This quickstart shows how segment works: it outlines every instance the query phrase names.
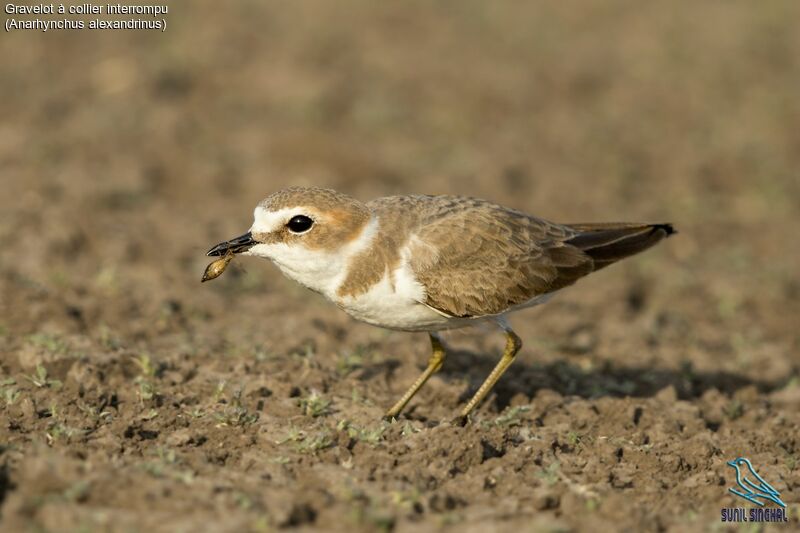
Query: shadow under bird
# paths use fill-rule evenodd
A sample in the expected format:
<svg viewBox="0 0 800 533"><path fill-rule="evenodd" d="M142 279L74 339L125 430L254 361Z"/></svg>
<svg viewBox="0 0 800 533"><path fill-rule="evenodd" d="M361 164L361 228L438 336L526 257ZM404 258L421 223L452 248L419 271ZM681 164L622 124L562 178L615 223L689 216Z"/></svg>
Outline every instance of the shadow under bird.
<svg viewBox="0 0 800 533"><path fill-rule="evenodd" d="M437 331L465 327L484 320L495 323L506 333L506 347L499 362L455 420L461 424L485 397L513 361L522 344L506 320L508 313L545 302L556 292L576 282L580 278L648 248L675 232L671 224L625 223L558 224L480 199L454 196L405 195L380 198L365 203L333 190L309 187L290 187L271 194L256 206L252 228L242 236L215 245L207 255L221 257L207 268L203 281L219 276L236 253L270 259L286 276L329 299L355 319L393 330L429 332L432 351L426 370L386 413L386 419L395 419L424 383L444 365L446 353Z"/></svg>

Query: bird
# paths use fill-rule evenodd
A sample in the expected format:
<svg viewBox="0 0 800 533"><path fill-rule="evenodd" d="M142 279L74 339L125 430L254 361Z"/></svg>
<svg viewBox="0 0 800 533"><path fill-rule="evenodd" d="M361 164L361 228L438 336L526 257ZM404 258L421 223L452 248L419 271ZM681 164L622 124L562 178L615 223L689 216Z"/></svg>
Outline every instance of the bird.
<svg viewBox="0 0 800 533"><path fill-rule="evenodd" d="M744 491L739 491L733 488L729 488L730 492L743 498L761 507L766 504L757 498L760 498L773 502L781 507L785 508L786 504L780 499L780 494L775 488L756 473L749 459L742 457L725 463L736 470L736 479L737 485ZM741 467L746 467L748 472L741 472ZM750 478L754 478L757 482L752 481Z"/></svg>
<svg viewBox="0 0 800 533"><path fill-rule="evenodd" d="M514 360L523 343L506 319L511 312L543 303L584 276L644 250L676 232L671 223L593 223L559 224L483 199L462 196L413 194L382 197L364 203L349 195L327 188L291 186L270 194L255 207L252 226L244 235L216 244L206 254L213 257L254 256L271 260L284 275L325 297L356 320L391 330L428 332L432 350L425 370L383 417L393 421L430 377L441 369L447 356L439 332L487 322L494 323L505 333L505 350L496 366L453 421L463 425ZM227 262L218 259L208 267L219 275Z"/></svg>

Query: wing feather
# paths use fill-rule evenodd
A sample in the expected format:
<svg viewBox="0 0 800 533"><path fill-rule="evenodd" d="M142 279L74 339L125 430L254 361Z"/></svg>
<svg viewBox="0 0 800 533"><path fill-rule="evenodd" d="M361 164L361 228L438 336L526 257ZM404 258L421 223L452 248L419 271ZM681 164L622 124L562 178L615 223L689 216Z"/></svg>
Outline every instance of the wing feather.
<svg viewBox="0 0 800 533"><path fill-rule="evenodd" d="M410 265L418 280L426 289L426 305L450 316L475 317L499 314L542 295L570 284L592 270L592 260L578 248L564 244L564 240L575 234L567 228L516 211L475 199L450 199L454 202L449 209L438 210L421 223L410 242Z"/></svg>

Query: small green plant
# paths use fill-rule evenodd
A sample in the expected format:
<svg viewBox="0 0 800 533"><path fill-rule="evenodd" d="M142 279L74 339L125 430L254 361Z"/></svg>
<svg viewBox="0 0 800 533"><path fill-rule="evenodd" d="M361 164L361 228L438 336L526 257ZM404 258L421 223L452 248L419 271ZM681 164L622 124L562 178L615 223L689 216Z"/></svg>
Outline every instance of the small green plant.
<svg viewBox="0 0 800 533"><path fill-rule="evenodd" d="M61 339L58 336L44 333L37 333L29 336L28 338L28 342L35 347L40 348L52 354L59 355L63 355L69 353L69 345Z"/></svg>
<svg viewBox="0 0 800 533"><path fill-rule="evenodd" d="M371 503L368 507L361 503L357 503L351 514L352 520L356 523L364 527L368 530L383 533L388 533L394 530L395 526L395 518L385 509Z"/></svg>
<svg viewBox="0 0 800 533"><path fill-rule="evenodd" d="M140 375L136 377L134 381L138 386L137 395L142 404L146 401L153 399L158 393L155 385L152 380L157 375L157 369L148 354L142 354L138 357L133 359L134 363L139 367Z"/></svg>
<svg viewBox="0 0 800 533"><path fill-rule="evenodd" d="M120 338L116 336L112 330L105 324L101 324L99 328L99 339L101 344L107 349L112 351L117 350L123 347L123 343Z"/></svg>
<svg viewBox="0 0 800 533"><path fill-rule="evenodd" d="M294 358L298 358L307 360L311 360L315 358L316 353L314 344L311 342L305 342L302 346L298 347L292 351L289 355Z"/></svg>
<svg viewBox="0 0 800 533"><path fill-rule="evenodd" d="M410 511L421 505L422 496L419 490L413 487L411 490L405 491L395 491L391 492L391 501L393 505L401 508L406 511Z"/></svg>
<svg viewBox="0 0 800 533"><path fill-rule="evenodd" d="M254 498L248 494L242 491L234 491L232 495L235 502L237 506L241 509L246 511L250 509L254 506L255 502Z"/></svg>
<svg viewBox="0 0 800 533"><path fill-rule="evenodd" d="M437 521L442 528L462 522L465 518L462 514L450 511L439 515Z"/></svg>
<svg viewBox="0 0 800 533"><path fill-rule="evenodd" d="M174 450L164 447L158 447L155 452L155 456L152 460L140 463L140 468L152 476L158 478L170 478L188 485L194 481L195 474L192 470L180 468L183 463Z"/></svg>
<svg viewBox="0 0 800 533"><path fill-rule="evenodd" d="M376 446L383 440L386 429L386 424L371 428L359 428L355 434L355 438L372 446Z"/></svg>
<svg viewBox="0 0 800 533"><path fill-rule="evenodd" d="M8 387L3 389L3 398L5 402L6 406L10 406L14 404L19 399L20 395L20 391L12 387Z"/></svg>
<svg viewBox="0 0 800 533"><path fill-rule="evenodd" d="M147 421L152 420L158 417L159 413L156 409L152 409L151 410L141 416L141 419Z"/></svg>
<svg viewBox="0 0 800 533"><path fill-rule="evenodd" d="M337 431L346 431L349 437L372 446L377 446L383 439L384 434L388 426L385 422L378 426L370 428L368 427L359 427L350 423L348 420L344 419L337 424Z"/></svg>
<svg viewBox="0 0 800 533"><path fill-rule="evenodd" d="M212 403L216 404L220 402L224 395L225 389L227 384L226 380L220 380L217 384L212 394Z"/></svg>
<svg viewBox="0 0 800 533"><path fill-rule="evenodd" d="M278 446L289 442L299 442L305 438L305 434L299 429L294 426L290 426L289 430L284 438L275 442Z"/></svg>
<svg viewBox="0 0 800 533"><path fill-rule="evenodd" d="M215 413L214 416L218 422L217 427L245 426L255 423L259 418L259 413L251 413L243 404L241 398L243 393L243 389L239 389L232 396L229 404L225 404L223 408Z"/></svg>
<svg viewBox="0 0 800 533"><path fill-rule="evenodd" d="M560 462L554 461L545 468L536 473L537 477L541 479L549 486L555 484L559 479Z"/></svg>
<svg viewBox="0 0 800 533"><path fill-rule="evenodd" d="M331 402L319 395L316 391L312 391L308 396L299 400L299 404L304 415L313 417L317 417L329 414Z"/></svg>
<svg viewBox="0 0 800 533"><path fill-rule="evenodd" d="M301 441L297 447L297 451L301 453L314 453L330 447L334 444L327 430L310 437L307 437Z"/></svg>
<svg viewBox="0 0 800 533"><path fill-rule="evenodd" d="M138 358L134 358L134 363L139 367L140 371L140 375L143 377L150 378L155 377L157 370L148 354L141 354Z"/></svg>
<svg viewBox="0 0 800 533"><path fill-rule="evenodd" d="M640 451L645 453L649 453L653 448L655 444L651 442L651 443L635 446L636 449Z"/></svg>
<svg viewBox="0 0 800 533"><path fill-rule="evenodd" d="M250 413L244 406L238 405L230 405L224 407L222 410L215 413L214 417L217 421L217 427L233 427L250 425L259 420L259 413Z"/></svg>
<svg viewBox="0 0 800 533"><path fill-rule="evenodd" d="M78 480L62 491L61 495L67 502L72 503L81 502L86 500L89 494L90 484L87 480Z"/></svg>
<svg viewBox="0 0 800 533"><path fill-rule="evenodd" d="M369 350L364 346L358 346L354 351L343 354L337 359L336 366L337 373L343 376L350 374L350 373L363 367L370 355Z"/></svg>
<svg viewBox="0 0 800 533"><path fill-rule="evenodd" d="M741 401L737 399L734 399L726 405L723 409L724 414L731 420L735 420L743 416L744 412L744 406Z"/></svg>
<svg viewBox="0 0 800 533"><path fill-rule="evenodd" d="M156 396L157 392L154 385L150 381L140 378L135 379L139 387L137 394L140 400L140 404L150 400Z"/></svg>
<svg viewBox="0 0 800 533"><path fill-rule="evenodd" d="M329 435L328 431L324 430L316 435L310 436L298 428L291 426L285 438L275 442L279 445L289 443L294 444L295 451L302 453L313 453L327 448L333 445L333 441Z"/></svg>
<svg viewBox="0 0 800 533"><path fill-rule="evenodd" d="M271 522L269 516L261 513L251 525L251 530L260 533L267 533L273 531L273 527L271 527Z"/></svg>
<svg viewBox="0 0 800 533"><path fill-rule="evenodd" d="M85 433L84 431L67 425L64 421L60 420L62 413L56 402L51 402L47 411L52 421L48 424L48 428L45 435L48 445L52 446L56 443L63 440L69 442L73 436Z"/></svg>
<svg viewBox="0 0 800 533"><path fill-rule="evenodd" d="M107 266L102 268L94 277L92 281L95 286L102 291L111 294L117 293L119 289L120 280L115 267L111 266Z"/></svg>
<svg viewBox="0 0 800 533"><path fill-rule="evenodd" d="M271 360L276 358L276 356L271 350L266 347L262 345L258 345L252 350L252 354L254 358L257 362L262 362Z"/></svg>
<svg viewBox="0 0 800 533"><path fill-rule="evenodd" d="M60 388L62 385L61 381L48 378L48 373L45 367L37 363L34 374L25 377L35 386L39 388Z"/></svg>
<svg viewBox="0 0 800 533"><path fill-rule="evenodd" d="M64 440L69 442L73 436L80 434L82 431L59 422L54 422L45 433L48 446L52 446L58 442Z"/></svg>
<svg viewBox="0 0 800 533"><path fill-rule="evenodd" d="M13 386L16 384L16 378L11 377L0 380L0 391L6 406L11 406L19 399L20 391Z"/></svg>
<svg viewBox="0 0 800 533"><path fill-rule="evenodd" d="M111 418L111 411L102 411L98 408L94 406L89 405L79 400L76 404L78 408L86 417L94 420L103 421L107 420Z"/></svg>
<svg viewBox="0 0 800 533"><path fill-rule="evenodd" d="M576 432L570 431L567 435L567 441L572 448L576 448L581 444L582 440L582 436Z"/></svg>
<svg viewBox="0 0 800 533"><path fill-rule="evenodd" d="M357 388L353 387L353 388L350 392L350 401L357 404L366 405L371 407L373 404L369 399L360 392Z"/></svg>
<svg viewBox="0 0 800 533"><path fill-rule="evenodd" d="M406 421L401 432L401 435L405 437L413 434L416 433L420 432L420 429L415 428L410 422Z"/></svg>
<svg viewBox="0 0 800 533"><path fill-rule="evenodd" d="M502 427L508 427L519 426L522 422L522 414L530 410L530 406L515 406L512 407L495 419L495 425Z"/></svg>
<svg viewBox="0 0 800 533"><path fill-rule="evenodd" d="M192 418L197 419L203 418L205 416L205 412L200 408L195 406L192 410L188 411L184 411L184 413Z"/></svg>

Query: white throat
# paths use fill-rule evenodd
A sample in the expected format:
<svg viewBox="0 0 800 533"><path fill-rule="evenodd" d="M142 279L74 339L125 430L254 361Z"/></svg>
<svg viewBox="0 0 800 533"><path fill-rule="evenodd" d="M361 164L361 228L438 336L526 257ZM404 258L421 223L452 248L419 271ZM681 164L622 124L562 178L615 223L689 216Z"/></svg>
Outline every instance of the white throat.
<svg viewBox="0 0 800 533"><path fill-rule="evenodd" d="M358 236L336 250L312 250L298 244L272 243L258 244L250 248L245 254L270 259L288 277L308 288L322 294L331 300L336 300L336 292L346 276L350 260L359 253L371 246L377 233L378 220L374 215L364 227ZM263 227L260 218L256 217L257 224Z"/></svg>

